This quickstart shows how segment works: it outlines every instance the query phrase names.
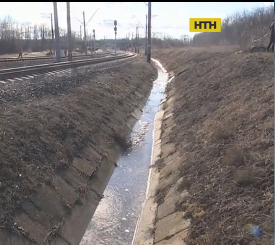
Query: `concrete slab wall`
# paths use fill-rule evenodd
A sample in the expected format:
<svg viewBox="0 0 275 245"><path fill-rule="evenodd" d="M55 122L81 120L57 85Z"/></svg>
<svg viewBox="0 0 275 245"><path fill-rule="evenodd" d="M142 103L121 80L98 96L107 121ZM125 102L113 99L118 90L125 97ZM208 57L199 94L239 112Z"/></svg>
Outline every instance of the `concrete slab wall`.
<svg viewBox="0 0 275 245"><path fill-rule="evenodd" d="M89 146L85 149L81 153L66 170L55 174L52 183L42 186L22 205L22 209L18 211L14 219L14 231L0 229L0 245L50 245L78 245L81 240L102 196L115 167L115 163L121 151L120 147L116 145L110 149L102 148L101 145L90 142ZM113 114L113 119L116 125L114 129L120 132L129 133L141 114L141 110L147 101L147 97L141 94L143 93L137 89L135 93L131 94L125 103L132 103L132 105L138 105L131 115L127 116L127 121L124 120L125 116L120 116L119 107ZM101 164L94 164L95 159Z"/></svg>

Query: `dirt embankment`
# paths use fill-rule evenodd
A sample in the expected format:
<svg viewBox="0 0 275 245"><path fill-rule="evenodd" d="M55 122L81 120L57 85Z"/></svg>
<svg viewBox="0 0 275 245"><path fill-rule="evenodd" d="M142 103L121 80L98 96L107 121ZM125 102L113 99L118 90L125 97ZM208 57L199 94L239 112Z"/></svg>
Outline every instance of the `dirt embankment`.
<svg viewBox="0 0 275 245"><path fill-rule="evenodd" d="M219 245L223 244L256 245L270 245L274 243L274 212L273 207L274 193L274 169L273 165L274 135L274 93L274 55L270 53L239 54L214 50L196 49L191 50L177 49L168 49L154 52L153 57L159 59L164 65L168 71L174 71L175 78L167 87L167 100L163 107L172 108L170 112L165 113L162 125L162 152L157 164L160 174L158 193L155 199L158 203L158 211L170 208L166 213L184 212L184 218L191 221L185 241L187 245ZM160 238L161 242L156 244L169 244L168 240L175 235L173 231L179 231L185 228L172 227L169 236ZM178 195L176 204L163 205L171 196L172 191L177 191ZM253 234L253 225L258 225L263 235L257 238ZM160 231L155 226L155 234L161 237ZM160 223L158 217L155 224Z"/></svg>
<svg viewBox="0 0 275 245"><path fill-rule="evenodd" d="M89 185L103 161L113 162L117 158L112 150L118 146L121 148L125 147L125 138L130 129L129 121L134 110L139 107L149 94L156 71L153 67L139 58L135 58L130 61L117 61L104 64L72 69L69 74L39 76L31 80L2 84L0 92L0 157L1 161L0 182L0 244L10 231L27 237L34 244L41 244L48 241L48 237L55 234L67 215L73 210L75 205L83 205L83 198L91 187ZM44 194L38 191L38 188L45 190ZM90 149L87 154L83 150L88 148ZM4 244L9 244L9 239ZM45 197L49 195L49 200Z"/></svg>

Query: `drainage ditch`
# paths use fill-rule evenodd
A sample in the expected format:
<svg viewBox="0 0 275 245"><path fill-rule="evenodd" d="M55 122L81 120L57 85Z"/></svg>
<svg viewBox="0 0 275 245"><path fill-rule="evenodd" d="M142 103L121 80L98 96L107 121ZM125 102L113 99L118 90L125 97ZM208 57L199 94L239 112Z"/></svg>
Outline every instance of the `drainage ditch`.
<svg viewBox="0 0 275 245"><path fill-rule="evenodd" d="M158 61L154 60L158 70L158 76L153 85L150 95L141 115L134 127L129 137L131 145L120 157L117 163L118 165L113 174L104 193L104 197L101 201L85 233L80 245L129 245L132 241L139 216L141 212L143 203L145 198L149 169L151 158L153 134L154 118L159 108L160 102L164 98L165 88L168 81L168 74Z"/></svg>

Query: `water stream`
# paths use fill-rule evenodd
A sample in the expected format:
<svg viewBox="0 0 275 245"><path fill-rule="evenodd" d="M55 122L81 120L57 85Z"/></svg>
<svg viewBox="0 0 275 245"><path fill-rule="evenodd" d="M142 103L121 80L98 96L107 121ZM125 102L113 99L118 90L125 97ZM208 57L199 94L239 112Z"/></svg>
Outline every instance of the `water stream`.
<svg viewBox="0 0 275 245"><path fill-rule="evenodd" d="M151 158L153 129L154 117L158 110L160 102L164 97L165 87L168 80L168 74L162 66L157 61L158 77L155 81L149 97L140 119L135 125L130 136L132 143L132 147L119 158L118 164L104 193L104 197L101 201L88 227L80 245L131 245L137 222L142 209L142 205L145 198L149 169Z"/></svg>

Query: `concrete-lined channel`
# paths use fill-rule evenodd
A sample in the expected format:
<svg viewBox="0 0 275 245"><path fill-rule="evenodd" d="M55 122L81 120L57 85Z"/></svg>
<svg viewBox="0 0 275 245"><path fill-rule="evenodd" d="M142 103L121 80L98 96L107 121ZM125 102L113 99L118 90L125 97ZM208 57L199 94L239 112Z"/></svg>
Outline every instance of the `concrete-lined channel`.
<svg viewBox="0 0 275 245"><path fill-rule="evenodd" d="M40 168L47 164L47 151L42 152L43 159L36 163L35 170L31 174L41 173L35 176L36 180L40 185L31 189L30 195L24 196L17 196L22 202L18 204L10 201L8 194L13 192L12 186L5 186L2 193L1 203L3 208L0 232L0 245L78 245L82 238L114 170L116 161L123 146L124 139L132 130L140 115L141 110L145 105L151 90L153 81L157 78L157 71L137 57L130 62L123 63L123 69L118 68L108 68L106 72L93 73L80 71L80 80L84 83L69 90L61 96L52 96L51 101L38 99L28 105L27 110L29 116L32 111L37 116L38 105L43 102L47 109L47 115L41 105L38 112L46 116L38 126L34 124L27 126L39 130L39 135L48 135L47 131L52 132L53 126L68 122L68 118L61 117L55 118L60 108L60 112L66 111L66 115L72 118L73 122L81 125L82 131L66 127L65 131L73 135L69 139L78 144L79 140L71 133L75 132L79 137L83 136L86 140L81 151L76 150L68 165L56 169L50 165L51 171L47 171L48 179L43 177ZM19 128L23 117L26 113L19 114L9 112L9 116L13 116L15 123L9 127L12 132ZM56 91L56 84L63 85L64 79L47 80L42 78L34 84L29 84L33 87L43 85L47 82L53 85ZM24 183L17 178L8 177L17 184L14 188L20 188L24 191ZM56 147L66 147L66 141L58 138ZM21 164L23 169L29 163L18 158L17 165ZM15 141L15 140L6 141L9 149ZM20 101L17 106L20 110L25 104ZM1 226L5 222L4 217L10 221L6 226ZM55 134L50 134L53 141L57 138ZM7 210L7 207L17 208L15 213L11 209ZM59 151L66 157L69 152ZM10 166L3 161L3 168ZM40 144L40 138L36 137L36 143ZM8 125L3 115L3 124ZM53 132L61 132L60 127ZM51 162L59 162L58 157ZM22 177L31 176L29 172ZM102 106L97 106L97 100ZM86 139L86 133L91 136ZM65 84L71 84L69 80ZM60 107L55 108L57 103ZM18 139L22 139L19 134ZM7 197L5 200L4 193Z"/></svg>
<svg viewBox="0 0 275 245"><path fill-rule="evenodd" d="M128 90L121 95L111 108L112 112L103 120L103 124L99 125L100 133L94 132L92 139L85 147L72 161L70 165L55 172L49 177L51 181L41 185L27 198L22 202L22 206L15 213L11 213L12 230L8 226L0 229L0 245L32 245L36 244L47 245L61 245L96 244L130 244L132 240L145 197L152 147L152 138L154 118L164 94L165 87L169 76L159 65L158 69L158 77L154 82L157 72L151 67L145 64L139 72L132 72L127 79L133 79L133 85L122 80L119 86L123 89L116 92ZM121 150L121 141L128 134L134 145L119 157ZM133 66L137 69L141 66L138 60ZM95 87L86 87L86 90L95 91ZM102 195L109 181L109 184L104 194L106 198L102 199ZM89 98L95 98L90 96L85 99L89 108ZM89 115L84 114L82 118L86 119ZM92 122L98 122L96 117ZM114 167L117 161L118 167ZM74 105L79 103L73 101ZM152 90L152 81L154 81ZM49 119L48 123L52 123Z"/></svg>
<svg viewBox="0 0 275 245"><path fill-rule="evenodd" d="M157 112L161 101L164 97L165 88L168 81L168 75L160 64L156 62L158 72L158 76L153 85L150 95L139 119L135 125L130 135L130 139L133 147L121 155L118 161L118 166L115 170L107 187L104 193L104 197L101 201L92 219L80 244L83 245L127 245L131 244L134 234L137 222L140 215L145 197L149 170L151 160L154 120L155 115Z"/></svg>

